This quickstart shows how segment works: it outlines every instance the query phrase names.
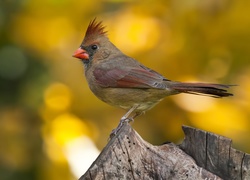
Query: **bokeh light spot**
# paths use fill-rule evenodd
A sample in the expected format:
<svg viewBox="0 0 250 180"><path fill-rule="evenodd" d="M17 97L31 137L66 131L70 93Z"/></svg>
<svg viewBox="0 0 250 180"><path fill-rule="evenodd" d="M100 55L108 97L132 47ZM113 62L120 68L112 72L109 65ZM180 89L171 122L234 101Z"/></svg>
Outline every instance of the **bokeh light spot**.
<svg viewBox="0 0 250 180"><path fill-rule="evenodd" d="M207 111L196 114L193 114L191 120L194 125L198 128L209 130L215 133L222 133L226 136L232 136L236 138L237 138L237 133L246 131L248 127L247 126L247 118L241 113L239 109L236 108L225 103L220 102L213 106Z"/></svg>
<svg viewBox="0 0 250 180"><path fill-rule="evenodd" d="M88 136L89 133L87 125L81 119L74 115L69 113L65 113L58 116L54 119L47 123L45 125L42 130L45 143L45 151L50 159L56 162L66 162L66 158L63 149L67 144L76 139L83 136Z"/></svg>
<svg viewBox="0 0 250 180"><path fill-rule="evenodd" d="M38 17L22 16L17 16L19 17L15 17L16 23L16 24L12 29L12 35L11 37L13 41L19 43L17 44L22 44L22 46L26 46L38 51L45 52L49 51L50 52L53 50L57 50L65 46L67 46L68 40L73 36L71 35L75 33L71 23L70 24L69 20L63 17L46 19ZM14 28L17 27L19 28Z"/></svg>
<svg viewBox="0 0 250 180"><path fill-rule="evenodd" d="M85 136L80 136L82 137L77 138L72 141L71 141L65 145L64 150L65 155L69 163L72 173L78 178L87 171L90 166L100 153L99 151L92 140L89 137Z"/></svg>
<svg viewBox="0 0 250 180"><path fill-rule="evenodd" d="M145 51L150 49L154 47L157 42L158 42L160 35L159 36L160 30L159 25L155 19L147 17L136 16L129 14L125 13L122 17L118 18L121 19L117 22L115 24L114 32L110 33L110 37L113 38L120 48L125 50L127 54L128 53L132 53L138 51Z"/></svg>
<svg viewBox="0 0 250 180"><path fill-rule="evenodd" d="M211 107L214 103L214 99L213 99L210 97L199 96L195 95L179 94L178 96L174 97L174 101L182 108L188 111L195 112L199 112L204 111Z"/></svg>
<svg viewBox="0 0 250 180"><path fill-rule="evenodd" d="M70 106L71 102L71 94L70 90L66 85L59 83L55 83L51 85L46 89L44 96L45 103L50 109L55 110L61 110L61 111L66 109Z"/></svg>
<svg viewBox="0 0 250 180"><path fill-rule="evenodd" d="M85 123L80 119L72 114L67 113L59 116L52 121L51 128L51 132L53 137L56 141L57 143L62 145L80 136L86 134L84 135L88 134L88 129Z"/></svg>

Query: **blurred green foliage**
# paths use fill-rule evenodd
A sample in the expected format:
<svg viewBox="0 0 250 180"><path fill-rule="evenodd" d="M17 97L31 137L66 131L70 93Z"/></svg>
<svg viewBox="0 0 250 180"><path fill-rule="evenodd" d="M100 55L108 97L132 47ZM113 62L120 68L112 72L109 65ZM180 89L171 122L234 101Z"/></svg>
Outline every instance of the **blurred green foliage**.
<svg viewBox="0 0 250 180"><path fill-rule="evenodd" d="M240 85L229 89L236 95L232 98L216 99L191 95L179 95L167 98L157 106L140 117L133 123L133 127L141 134L143 138L154 144L160 144L166 141L181 142L183 135L181 128L182 124L189 125L226 136L232 139L236 148L249 153L250 149L249 139L250 134L250 30L249 1L216 0L204 1L190 0L186 1L176 0L143 1L121 0L100 1L38 0L1 0L0 5L0 179L10 180L15 179L70 179L83 173L76 174L70 156L71 142L80 137L89 137L100 150L106 144L110 131L117 126L120 117L126 112L105 104L96 98L89 90L83 75L83 67L81 62L71 57L74 51L79 47L89 21L95 17L106 25L111 41L126 54L133 57L149 67L163 74L166 78L181 81L201 81Z"/></svg>

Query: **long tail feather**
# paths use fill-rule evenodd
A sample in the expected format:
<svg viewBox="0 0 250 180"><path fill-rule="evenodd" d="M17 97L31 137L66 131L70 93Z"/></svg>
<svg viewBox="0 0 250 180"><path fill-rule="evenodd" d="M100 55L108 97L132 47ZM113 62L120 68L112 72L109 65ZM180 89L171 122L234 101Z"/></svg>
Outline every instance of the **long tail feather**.
<svg viewBox="0 0 250 180"><path fill-rule="evenodd" d="M232 93L228 93L226 89L233 85L212 84L204 83L186 83L176 82L172 84L171 87L181 93L187 93L192 94L209 96L217 98L230 96L234 96L233 95Z"/></svg>

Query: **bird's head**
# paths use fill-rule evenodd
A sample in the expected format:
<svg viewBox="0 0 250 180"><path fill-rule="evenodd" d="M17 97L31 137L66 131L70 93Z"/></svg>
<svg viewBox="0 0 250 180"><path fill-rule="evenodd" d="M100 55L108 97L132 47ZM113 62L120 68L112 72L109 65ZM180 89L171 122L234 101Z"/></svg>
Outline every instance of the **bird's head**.
<svg viewBox="0 0 250 180"><path fill-rule="evenodd" d="M75 52L72 56L79 59L86 65L84 66L88 66L94 63L99 63L97 62L105 59L110 56L111 52L116 50L117 49L109 40L107 36L107 31L105 31L105 27L102 24L102 22L97 22L94 18L90 23L86 31L86 33L83 41L80 46Z"/></svg>

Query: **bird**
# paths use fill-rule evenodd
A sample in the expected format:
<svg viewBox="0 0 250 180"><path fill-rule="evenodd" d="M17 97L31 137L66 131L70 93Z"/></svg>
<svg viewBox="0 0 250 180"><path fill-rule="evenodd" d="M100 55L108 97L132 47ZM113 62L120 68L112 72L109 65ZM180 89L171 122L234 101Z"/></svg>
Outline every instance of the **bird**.
<svg viewBox="0 0 250 180"><path fill-rule="evenodd" d="M156 105L167 96L183 93L209 96L217 98L232 96L234 95L226 90L232 85L206 83L196 82L198 83L189 82L181 82L169 80L159 73L145 66L141 63L133 58L126 55L113 44L109 39L102 21L97 21L95 17L89 24L86 31L85 36L79 48L73 53L73 57L80 59L84 66L84 73L90 90L102 101L113 106L121 108L127 111L125 115L123 115L116 129L113 130L111 134L115 135L121 128L124 122L129 122L135 119L135 118Z"/></svg>

